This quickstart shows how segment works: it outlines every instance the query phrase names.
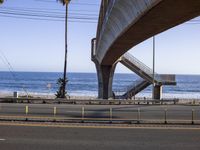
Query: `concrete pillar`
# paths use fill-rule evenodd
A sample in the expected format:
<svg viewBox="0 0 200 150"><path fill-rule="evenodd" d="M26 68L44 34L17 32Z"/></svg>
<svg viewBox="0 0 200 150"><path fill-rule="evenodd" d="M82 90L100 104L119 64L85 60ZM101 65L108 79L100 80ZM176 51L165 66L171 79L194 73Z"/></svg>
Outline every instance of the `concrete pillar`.
<svg viewBox="0 0 200 150"><path fill-rule="evenodd" d="M162 99L162 85L155 85L153 89L153 99L160 100Z"/></svg>
<svg viewBox="0 0 200 150"><path fill-rule="evenodd" d="M116 65L109 66L101 65L97 64L99 63L95 63L97 72L98 80L98 96L99 98L106 99L113 98L113 93L112 88L113 78Z"/></svg>

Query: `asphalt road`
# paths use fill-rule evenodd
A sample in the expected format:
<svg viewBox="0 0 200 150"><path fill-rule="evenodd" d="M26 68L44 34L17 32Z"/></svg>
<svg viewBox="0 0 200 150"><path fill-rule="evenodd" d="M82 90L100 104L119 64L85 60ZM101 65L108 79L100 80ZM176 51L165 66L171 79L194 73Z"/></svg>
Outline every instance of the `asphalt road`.
<svg viewBox="0 0 200 150"><path fill-rule="evenodd" d="M200 144L199 140L200 136L200 130L196 129L193 130L181 129L176 130L172 129L128 129L126 128L122 129L100 128L73 128L69 127L65 128L51 127L38 127L24 126L0 125L0 149L3 150L67 150L129 150L180 150L200 150Z"/></svg>
<svg viewBox="0 0 200 150"><path fill-rule="evenodd" d="M1 103L0 106L0 117L6 115L11 115L20 116L25 115L25 106L29 107L28 115L26 116L46 116L53 117L54 109L55 106L56 108L56 116L58 117L75 118L81 118L82 116L82 108L83 106L85 111L84 113L84 117L89 118L102 118L109 119L110 117L110 108L112 108L112 118L115 119L127 119L136 120L138 116L138 107L140 110L140 115L141 119L153 119L164 120L165 114L165 110L167 110L167 119L170 120L186 120L190 121L192 117L192 109L194 109L195 110L194 115L194 119L200 121L200 107L198 106L194 106L172 105L63 105L55 104L57 105L49 104L15 104Z"/></svg>

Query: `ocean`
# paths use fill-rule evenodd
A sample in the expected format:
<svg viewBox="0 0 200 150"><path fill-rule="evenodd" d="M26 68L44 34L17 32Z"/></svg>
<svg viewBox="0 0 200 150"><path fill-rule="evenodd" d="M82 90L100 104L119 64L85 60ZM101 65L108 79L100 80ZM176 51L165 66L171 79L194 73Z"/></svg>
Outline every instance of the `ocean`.
<svg viewBox="0 0 200 150"><path fill-rule="evenodd" d="M0 95L11 94L15 91L22 95L27 93L31 95L31 94L36 95L54 95L58 89L58 87L56 83L58 78L62 77L62 73L58 73L36 72L17 72L13 73L7 72L0 72ZM191 98L200 99L200 75L177 75L176 78L177 82L177 86L163 86L163 97L170 98ZM97 76L96 73L67 73L69 81L67 85L67 91L70 96L97 96L98 90ZM118 95L122 94L127 88L129 86L134 83L134 81L139 79L139 77L133 74L122 74L116 73L114 78L113 87L113 91ZM152 90L152 86L150 86L136 96L141 97L151 97Z"/></svg>

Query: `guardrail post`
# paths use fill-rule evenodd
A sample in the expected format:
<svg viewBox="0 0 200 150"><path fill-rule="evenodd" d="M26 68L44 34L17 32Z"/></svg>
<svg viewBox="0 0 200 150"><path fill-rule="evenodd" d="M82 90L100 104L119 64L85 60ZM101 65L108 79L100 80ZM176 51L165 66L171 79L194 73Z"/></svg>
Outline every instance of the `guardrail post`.
<svg viewBox="0 0 200 150"><path fill-rule="evenodd" d="M28 115L29 107L27 106L25 106L25 112L26 116ZM28 120L27 116L25 120L25 121L29 121Z"/></svg>
<svg viewBox="0 0 200 150"><path fill-rule="evenodd" d="M139 124L141 119L140 108L138 108L137 119L137 123Z"/></svg>
<svg viewBox="0 0 200 150"><path fill-rule="evenodd" d="M29 106L25 106L25 112L27 116L28 114L29 108L27 107Z"/></svg>
<svg viewBox="0 0 200 150"><path fill-rule="evenodd" d="M82 123L84 123L85 110L84 106L83 108L82 106Z"/></svg>
<svg viewBox="0 0 200 150"><path fill-rule="evenodd" d="M56 116L57 112L57 108L55 106L53 110L54 118Z"/></svg>
<svg viewBox="0 0 200 150"><path fill-rule="evenodd" d="M194 124L194 115L195 111L196 110L192 109L192 122L190 123Z"/></svg>
<svg viewBox="0 0 200 150"><path fill-rule="evenodd" d="M167 124L167 109L165 109L164 114L164 123Z"/></svg>
<svg viewBox="0 0 200 150"><path fill-rule="evenodd" d="M54 107L53 109L53 113L54 117L53 122L56 122L56 117L57 111L57 107Z"/></svg>
<svg viewBox="0 0 200 150"><path fill-rule="evenodd" d="M112 108L110 108L110 123L112 123Z"/></svg>

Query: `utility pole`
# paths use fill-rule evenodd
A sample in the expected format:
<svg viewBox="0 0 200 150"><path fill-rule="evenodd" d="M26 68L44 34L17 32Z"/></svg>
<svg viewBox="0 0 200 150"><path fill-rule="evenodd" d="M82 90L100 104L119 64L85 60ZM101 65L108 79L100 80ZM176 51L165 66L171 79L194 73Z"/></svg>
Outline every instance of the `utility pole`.
<svg viewBox="0 0 200 150"><path fill-rule="evenodd" d="M65 53L64 62L64 66L63 81L62 96L60 97L65 98L66 85L67 81L67 61L68 45L68 35L67 37L68 33L68 8L69 2L72 0L63 0L63 4L67 5L66 6L65 22Z"/></svg>
<svg viewBox="0 0 200 150"><path fill-rule="evenodd" d="M154 95L155 81L155 36L153 36L153 90L152 88L153 91L152 92L153 96L152 96L154 100Z"/></svg>

